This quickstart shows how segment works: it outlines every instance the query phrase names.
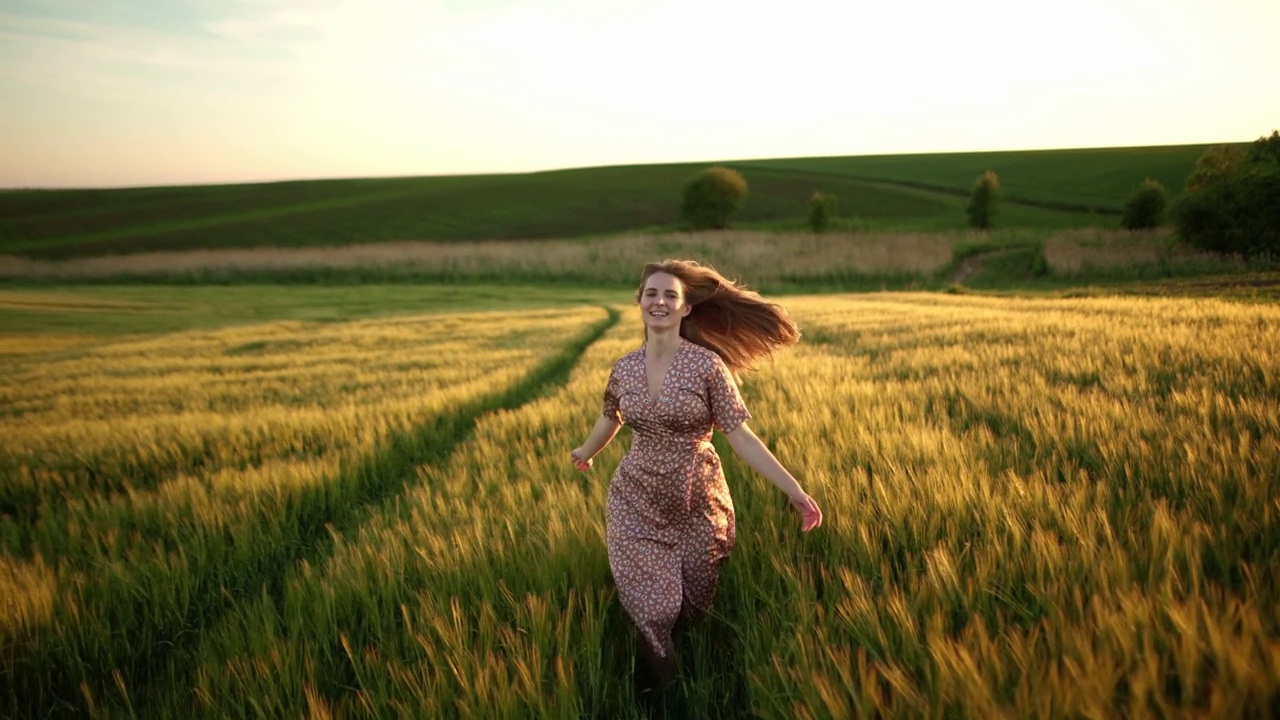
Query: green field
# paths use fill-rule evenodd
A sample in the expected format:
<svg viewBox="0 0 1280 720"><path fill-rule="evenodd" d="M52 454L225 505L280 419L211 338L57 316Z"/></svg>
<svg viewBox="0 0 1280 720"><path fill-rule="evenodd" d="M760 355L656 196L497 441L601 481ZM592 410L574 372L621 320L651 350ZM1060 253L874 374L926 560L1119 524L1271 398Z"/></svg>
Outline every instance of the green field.
<svg viewBox="0 0 1280 720"><path fill-rule="evenodd" d="M1003 197L1009 200L1062 210L1117 214L1143 179L1151 178L1163 183L1172 199L1180 194L1189 172L1208 145L1146 147L875 156L766 160L743 163L745 168L792 171L804 175L820 174L892 183L967 195L976 177L989 169L998 171Z"/></svg>
<svg viewBox="0 0 1280 720"><path fill-rule="evenodd" d="M561 288L544 285L515 286L476 284L459 285L395 285L290 287L277 285L239 286L195 286L179 289L151 286L62 286L36 292L17 289L0 289L0 332L9 338L25 334L107 338L279 321L334 323L372 317L448 312L504 311L578 306L616 301L620 292L586 288Z"/></svg>
<svg viewBox="0 0 1280 720"><path fill-rule="evenodd" d="M6 717L338 717L631 718L644 711L631 683L634 641L614 595L603 544L604 498L626 434L582 476L567 461L595 418L611 362L641 341L629 289L477 286L157 287L8 288L0 298L0 714ZM680 702L690 717L828 718L833 717L1275 717L1280 699L1280 347L1277 306L1209 298L1115 297L1043 298L880 293L785 297L804 334L801 344L743 381L754 427L825 508L824 527L803 536L786 501L717 440L738 510L738 547L727 566L713 616L681 634Z"/></svg>
<svg viewBox="0 0 1280 720"><path fill-rule="evenodd" d="M15 191L0 193L0 253L51 259L129 252L202 248L303 247L408 240L440 241L587 237L637 231L679 230L679 193L684 182L706 164L675 164L576 169L525 174L284 182L264 184L97 190ZM953 231L965 228L964 199L976 176L990 167L1000 174L1008 199L997 219L1003 227L1049 229L1118 226L1118 208L1145 177L1160 178L1175 196L1204 146L791 159L727 162L745 175L751 190L737 223L743 228L793 232L805 228L805 203L815 190L838 197L838 230Z"/></svg>

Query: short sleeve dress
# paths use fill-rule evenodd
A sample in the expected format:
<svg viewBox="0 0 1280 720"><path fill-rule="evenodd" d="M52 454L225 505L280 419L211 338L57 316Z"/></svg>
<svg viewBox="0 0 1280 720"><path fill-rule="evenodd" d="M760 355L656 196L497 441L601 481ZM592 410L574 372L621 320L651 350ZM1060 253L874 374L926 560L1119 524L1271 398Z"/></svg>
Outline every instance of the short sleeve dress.
<svg viewBox="0 0 1280 720"><path fill-rule="evenodd" d="M604 395L604 416L632 426L632 445L613 476L608 493L606 537L611 568L623 607L659 655L667 654L672 629L685 604L700 610L709 610L721 566L733 549L735 538L734 510L719 458L711 442L713 428L729 433L751 418L728 367L716 353L682 338L655 403L649 393L643 347L620 358L613 368Z"/></svg>

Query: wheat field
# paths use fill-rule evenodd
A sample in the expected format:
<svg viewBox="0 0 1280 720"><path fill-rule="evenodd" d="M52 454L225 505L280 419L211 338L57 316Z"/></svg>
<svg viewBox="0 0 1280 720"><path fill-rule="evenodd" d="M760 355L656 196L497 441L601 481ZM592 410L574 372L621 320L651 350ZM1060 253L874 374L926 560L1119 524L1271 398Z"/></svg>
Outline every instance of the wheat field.
<svg viewBox="0 0 1280 720"><path fill-rule="evenodd" d="M640 322L622 296L615 306L398 316L326 323L274 322L137 337L7 342L0 382L0 644L0 714L17 717L305 717L626 718L647 711L633 686L634 640L614 594L602 537L608 479L629 442L625 430L587 475L574 472L567 456L592 425L612 361L639 344ZM1280 346L1280 307L1206 299L1106 298L1044 299L883 293L786 298L804 339L742 382L754 428L825 509L823 528L803 536L786 500L718 443L738 510L738 546L724 572L713 615L681 631L680 712L691 717L830 718L1266 717L1280 711Z"/></svg>

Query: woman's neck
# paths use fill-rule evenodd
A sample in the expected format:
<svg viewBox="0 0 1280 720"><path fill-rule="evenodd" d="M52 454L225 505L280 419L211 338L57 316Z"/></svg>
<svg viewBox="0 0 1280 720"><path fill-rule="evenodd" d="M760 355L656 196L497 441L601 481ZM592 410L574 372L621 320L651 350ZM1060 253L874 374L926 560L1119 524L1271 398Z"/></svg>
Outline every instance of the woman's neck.
<svg viewBox="0 0 1280 720"><path fill-rule="evenodd" d="M652 357L665 358L671 356L679 346L681 339L677 327L667 331L657 332L651 329L647 332L646 346Z"/></svg>

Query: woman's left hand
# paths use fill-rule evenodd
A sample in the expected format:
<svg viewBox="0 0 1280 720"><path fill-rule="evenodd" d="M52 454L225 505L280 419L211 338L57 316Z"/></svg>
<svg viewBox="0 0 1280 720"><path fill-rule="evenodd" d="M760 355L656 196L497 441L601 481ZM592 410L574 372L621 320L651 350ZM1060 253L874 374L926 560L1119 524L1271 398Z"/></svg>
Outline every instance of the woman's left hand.
<svg viewBox="0 0 1280 720"><path fill-rule="evenodd" d="M581 472L586 472L590 470L592 466L592 458L586 455L581 448L576 448L570 452L575 467Z"/></svg>
<svg viewBox="0 0 1280 720"><path fill-rule="evenodd" d="M790 498L792 504L801 515L802 532L808 532L821 525L822 521L822 512L814 499L802 491Z"/></svg>

